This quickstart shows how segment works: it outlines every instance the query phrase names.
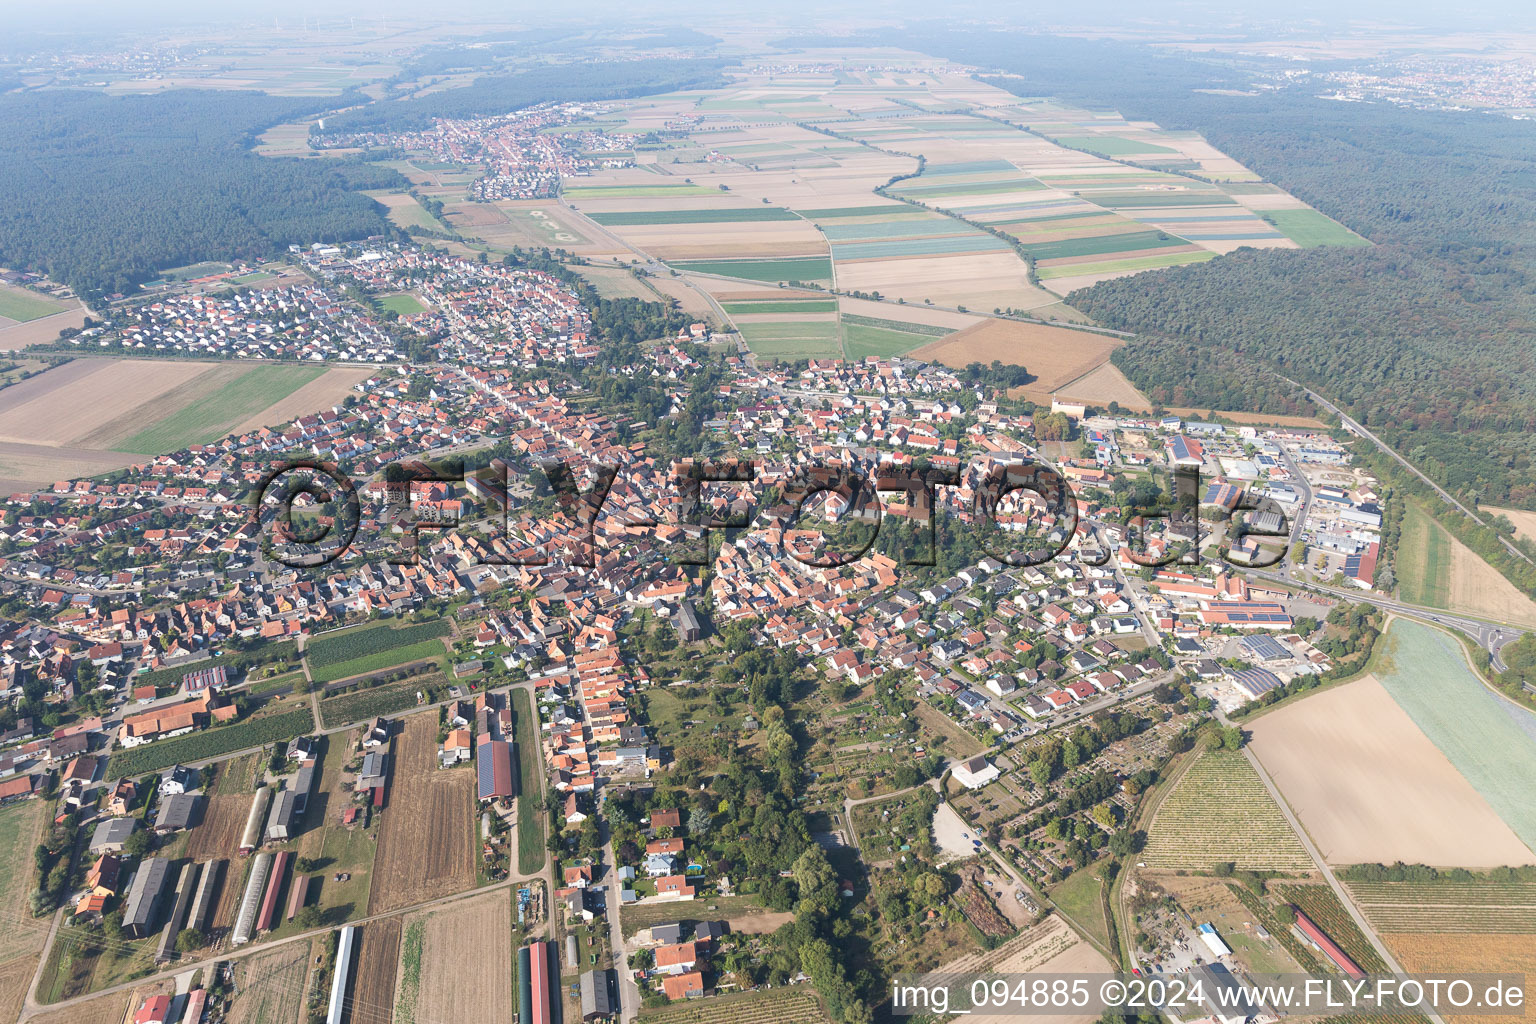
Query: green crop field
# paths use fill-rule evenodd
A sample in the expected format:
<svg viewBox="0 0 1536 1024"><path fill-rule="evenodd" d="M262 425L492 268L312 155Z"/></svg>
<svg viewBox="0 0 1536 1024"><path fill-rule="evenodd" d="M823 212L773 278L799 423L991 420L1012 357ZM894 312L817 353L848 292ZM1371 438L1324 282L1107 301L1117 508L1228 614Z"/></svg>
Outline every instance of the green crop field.
<svg viewBox="0 0 1536 1024"><path fill-rule="evenodd" d="M789 359L801 358L834 357L842 354L837 323L830 319L825 321L750 323L737 325L751 350L761 357Z"/></svg>
<svg viewBox="0 0 1536 1024"><path fill-rule="evenodd" d="M1151 825L1143 860L1150 866L1208 871L1218 864L1231 861L1240 869L1298 871L1313 869L1313 863L1247 759L1240 752L1214 751L1202 753L1163 801Z"/></svg>
<svg viewBox="0 0 1536 1024"><path fill-rule="evenodd" d="M379 301L382 309L402 315L416 314L423 311L427 308L417 297L409 293L398 293L381 297Z"/></svg>
<svg viewBox="0 0 1536 1024"><path fill-rule="evenodd" d="M671 264L681 270L772 283L793 281L814 282L828 281L831 277L831 262L825 256L783 259L700 260L680 261Z"/></svg>
<svg viewBox="0 0 1536 1024"><path fill-rule="evenodd" d="M1368 241L1317 211L1309 209L1263 211L1260 216L1303 248L1331 245L1360 247L1370 245Z"/></svg>
<svg viewBox="0 0 1536 1024"><path fill-rule="evenodd" d="M1134 271L1204 262L1214 258L1214 253L1204 250L1099 262L1063 265L1038 269L1037 276L1041 279L1052 279L1071 276L1128 271Z"/></svg>
<svg viewBox="0 0 1536 1024"><path fill-rule="evenodd" d="M599 224L606 226L685 224L790 221L799 219L794 213L780 207L762 206L758 207L727 209L705 209L658 211L621 211L589 213L587 217Z"/></svg>
<svg viewBox="0 0 1536 1024"><path fill-rule="evenodd" d="M915 217L923 217L927 215L904 204L892 203L884 205L796 210L800 215L808 220L906 216Z"/></svg>
<svg viewBox="0 0 1536 1024"><path fill-rule="evenodd" d="M1088 135L1086 136L1064 136L1052 138L1055 142L1062 146L1094 152L1110 156L1119 156L1139 154L1176 154L1176 150L1147 142L1108 135Z"/></svg>
<svg viewBox="0 0 1536 1024"><path fill-rule="evenodd" d="M974 229L949 217L930 212L922 220L868 221L826 225L821 228L824 235L832 242L869 241L877 241L898 238L911 238L934 235L976 234Z"/></svg>
<svg viewBox="0 0 1536 1024"><path fill-rule="evenodd" d="M1376 676L1398 704L1526 845L1536 850L1536 804L1531 800L1529 780L1536 778L1536 745L1530 713L1510 705L1487 689L1472 672L1457 641L1445 633L1414 620L1396 618L1381 642L1386 644Z"/></svg>
<svg viewBox="0 0 1536 1024"><path fill-rule="evenodd" d="M166 418L130 436L116 446L119 450L136 454L153 455L175 452L194 444L203 444L220 439L241 422L269 407L323 374L326 368L311 366L257 366L185 406Z"/></svg>
<svg viewBox="0 0 1536 1024"><path fill-rule="evenodd" d="M836 312L837 304L836 299L807 299L803 300L774 300L726 302L722 303L722 308L729 314L813 313Z"/></svg>
<svg viewBox="0 0 1536 1024"><path fill-rule="evenodd" d="M1452 544L1449 534L1414 502L1409 501L1403 523L1395 562L1399 584L1399 598L1405 602L1440 608L1448 607L1450 597Z"/></svg>
<svg viewBox="0 0 1536 1024"><path fill-rule="evenodd" d="M413 644L381 651L320 668L311 669L313 680L319 684L426 660L442 660L445 656L445 650L440 641L429 639Z"/></svg>
<svg viewBox="0 0 1536 1024"><path fill-rule="evenodd" d="M66 306L25 289L8 286L0 286L0 317L23 322L38 319L64 311Z"/></svg>
<svg viewBox="0 0 1536 1024"><path fill-rule="evenodd" d="M511 694L511 706L514 718L514 735L518 758L518 852L519 872L532 875L543 867L546 856L545 829L540 780L542 769L537 720L527 691L515 688Z"/></svg>
<svg viewBox="0 0 1536 1024"><path fill-rule="evenodd" d="M562 189L563 196L569 200L682 197L687 196L719 196L719 190L698 185L681 183L673 184L629 186L591 186Z"/></svg>
<svg viewBox="0 0 1536 1024"><path fill-rule="evenodd" d="M1477 933L1536 934L1536 882L1496 882L1479 879L1463 883L1443 879L1431 882L1347 882L1352 897L1377 931L1393 933Z"/></svg>
<svg viewBox="0 0 1536 1024"><path fill-rule="evenodd" d="M1032 242L1021 240L1032 258L1039 260L1127 252L1186 244L1183 239L1159 230L1129 232L1111 235L1100 235L1046 242Z"/></svg>
<svg viewBox="0 0 1536 1024"><path fill-rule="evenodd" d="M886 328L849 323L843 323L843 344L846 355L851 359L861 359L871 356L885 358L903 353L932 341L931 336Z"/></svg>

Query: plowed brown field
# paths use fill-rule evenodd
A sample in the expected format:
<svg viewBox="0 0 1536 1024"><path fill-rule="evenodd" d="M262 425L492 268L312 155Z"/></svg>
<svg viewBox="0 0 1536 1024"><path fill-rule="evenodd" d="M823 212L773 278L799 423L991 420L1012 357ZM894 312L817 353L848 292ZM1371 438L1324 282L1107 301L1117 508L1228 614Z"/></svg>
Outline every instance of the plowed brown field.
<svg viewBox="0 0 1536 1024"><path fill-rule="evenodd" d="M370 916L405 907L470 888L474 880L473 848L473 773L464 769L442 771L437 768L437 716L419 713L406 718L403 734L396 740L386 805L381 822L369 904Z"/></svg>

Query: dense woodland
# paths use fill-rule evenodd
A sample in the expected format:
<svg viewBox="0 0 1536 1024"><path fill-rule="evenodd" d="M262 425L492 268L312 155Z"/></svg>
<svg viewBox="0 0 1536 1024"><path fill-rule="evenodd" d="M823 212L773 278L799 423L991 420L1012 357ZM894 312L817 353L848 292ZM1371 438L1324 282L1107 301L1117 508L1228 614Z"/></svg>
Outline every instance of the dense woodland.
<svg viewBox="0 0 1536 1024"><path fill-rule="evenodd" d="M717 81L722 63L716 60L656 59L640 61L613 61L584 63L578 66L558 65L481 77L469 85L413 98L374 103L327 118L327 131L354 132L421 129L430 126L435 118L468 118L501 114L540 103L629 98L706 85Z"/></svg>
<svg viewBox="0 0 1536 1024"><path fill-rule="evenodd" d="M0 136L8 140L0 157L0 265L42 271L89 299L153 278L159 269L206 260L265 257L291 243L362 238L388 231L382 206L353 190L405 184L397 172L373 165L262 158L247 148L251 137L265 127L313 110L314 101L300 102L244 92L183 91L120 98L63 90L0 96Z"/></svg>
<svg viewBox="0 0 1536 1024"><path fill-rule="evenodd" d="M1244 251L1208 263L1105 282L1071 294L1068 301L1107 325L1139 333L1141 338L1116 353L1116 363L1155 400L1172 405L1296 412L1307 408L1271 367L1334 398L1405 453L1419 448L1429 471L1458 492L1490 502L1536 507L1536 357L1536 126L1495 116L1323 101L1304 85L1240 95L1211 95L1194 89L1249 89L1256 69L1236 63L1157 54L1123 44L937 31L922 33L922 50L1009 73L987 80L1024 96L1052 95L1156 121L1167 128L1199 130L1226 153L1378 244L1374 248Z"/></svg>

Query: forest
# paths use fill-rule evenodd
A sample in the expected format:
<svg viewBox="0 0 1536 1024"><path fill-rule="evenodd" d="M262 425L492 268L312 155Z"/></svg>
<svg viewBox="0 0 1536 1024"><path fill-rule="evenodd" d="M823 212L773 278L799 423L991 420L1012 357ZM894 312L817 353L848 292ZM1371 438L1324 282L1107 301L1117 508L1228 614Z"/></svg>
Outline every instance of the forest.
<svg viewBox="0 0 1536 1024"><path fill-rule="evenodd" d="M159 269L207 260L266 257L291 243L361 238L389 231L382 206L353 190L405 184L396 171L371 165L263 158L248 149L251 137L265 127L309 113L315 101L284 100L249 92L179 91L147 96L107 97L93 92L57 91L0 95L0 137L7 139L0 161L6 188L0 192L0 265L36 270L69 285L88 302L152 278Z"/></svg>
<svg viewBox="0 0 1536 1024"><path fill-rule="evenodd" d="M722 62L714 60L656 59L641 61L602 61L571 65L557 65L480 77L468 86L436 92L421 97L371 104L326 118L327 130L340 133L415 130L430 126L435 118L467 118L502 114L541 103L630 98L707 85L717 80Z"/></svg>
<svg viewBox="0 0 1536 1024"><path fill-rule="evenodd" d="M1005 72L984 79L1023 96L1055 96L1177 129L1197 129L1222 151L1376 243L1371 249L1245 250L1204 264L1108 281L1072 293L1067 300L1102 323L1141 335L1115 354L1115 363L1156 401L1169 405L1306 413L1310 407L1273 369L1329 395L1405 454L1416 449L1429 457L1425 469L1458 494L1497 504L1536 508L1536 375L1530 340L1536 308L1536 126L1500 117L1321 100L1305 85L1253 90L1262 64L1161 54L1119 43L934 30L904 40L926 52Z"/></svg>

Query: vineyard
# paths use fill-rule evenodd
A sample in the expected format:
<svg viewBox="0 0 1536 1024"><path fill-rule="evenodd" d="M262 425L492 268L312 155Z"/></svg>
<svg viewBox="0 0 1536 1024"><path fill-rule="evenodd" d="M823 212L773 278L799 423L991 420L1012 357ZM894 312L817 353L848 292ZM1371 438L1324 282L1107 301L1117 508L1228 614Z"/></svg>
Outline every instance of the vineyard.
<svg viewBox="0 0 1536 1024"><path fill-rule="evenodd" d="M1536 934L1536 883L1473 881L1467 882L1436 881L1432 882L1349 882L1350 892L1370 923L1379 931L1478 934Z"/></svg>
<svg viewBox="0 0 1536 1024"><path fill-rule="evenodd" d="M1213 751L1202 754L1165 798L1152 822L1143 859L1150 867L1207 870L1226 862L1247 870L1311 871L1314 865L1252 767L1240 752Z"/></svg>
<svg viewBox="0 0 1536 1024"><path fill-rule="evenodd" d="M361 690L322 700L319 705L323 726L329 728L374 717L390 715L415 706L417 690L424 690L431 684L441 685L443 678L435 673L430 676L425 676L403 682Z"/></svg>
<svg viewBox="0 0 1536 1024"><path fill-rule="evenodd" d="M814 995L802 990L781 989L762 993L747 993L713 998L703 1002L682 1002L653 1011L644 1011L638 1019L642 1024L824 1024L829 1019Z"/></svg>
<svg viewBox="0 0 1536 1024"><path fill-rule="evenodd" d="M1275 885L1271 890L1277 898L1295 905L1332 939L1355 963L1368 973L1387 973L1387 967L1368 940L1364 936L1332 890L1327 885Z"/></svg>
<svg viewBox="0 0 1536 1024"><path fill-rule="evenodd" d="M293 738L310 732L314 727L313 716L306 706L289 711L207 729L184 736L160 740L132 748L114 750L110 757L107 778L144 775L181 763L191 763L218 757L239 750Z"/></svg>
<svg viewBox="0 0 1536 1024"><path fill-rule="evenodd" d="M450 624L439 620L402 627L371 627L349 630L326 636L308 645L305 654L313 679L318 682L327 682L411 661L444 656L444 648L438 641L450 633Z"/></svg>

